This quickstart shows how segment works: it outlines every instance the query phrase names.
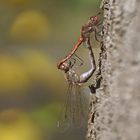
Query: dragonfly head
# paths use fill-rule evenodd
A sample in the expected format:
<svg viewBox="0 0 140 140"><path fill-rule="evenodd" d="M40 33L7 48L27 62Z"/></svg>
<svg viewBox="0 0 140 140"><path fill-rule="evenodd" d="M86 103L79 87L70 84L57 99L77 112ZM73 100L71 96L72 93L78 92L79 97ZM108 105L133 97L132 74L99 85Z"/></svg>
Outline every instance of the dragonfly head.
<svg viewBox="0 0 140 140"><path fill-rule="evenodd" d="M98 15L102 14L100 12L95 16L91 16L90 19L92 22L97 23L98 21Z"/></svg>
<svg viewBox="0 0 140 140"><path fill-rule="evenodd" d="M69 71L69 64L65 63L58 63L57 68L65 72L65 73Z"/></svg>

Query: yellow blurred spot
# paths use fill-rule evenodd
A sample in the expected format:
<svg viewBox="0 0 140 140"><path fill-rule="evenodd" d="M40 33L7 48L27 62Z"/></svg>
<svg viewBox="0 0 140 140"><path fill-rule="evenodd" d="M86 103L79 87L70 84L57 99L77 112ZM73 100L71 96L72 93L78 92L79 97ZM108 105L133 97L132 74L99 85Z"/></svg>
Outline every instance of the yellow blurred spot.
<svg viewBox="0 0 140 140"><path fill-rule="evenodd" d="M42 41L46 40L48 33L49 28L48 26L48 22L46 18L42 13L32 10L28 11L26 11L18 15L14 21L11 26L10 33L10 38L14 40L15 41Z"/></svg>
<svg viewBox="0 0 140 140"><path fill-rule="evenodd" d="M28 85L28 78L24 69L17 60L12 57L13 56L7 55L0 55L0 91L6 91L12 92L13 91L20 91L26 89ZM2 93L4 92L0 92Z"/></svg>
<svg viewBox="0 0 140 140"><path fill-rule="evenodd" d="M5 117L10 119L12 116L12 119L15 113L15 119L12 121L8 122L4 122L0 121L0 140L42 140L41 132L39 128L30 120L24 112L13 109L15 110L8 110L1 113L0 114L4 115ZM17 116L18 113L18 118Z"/></svg>
<svg viewBox="0 0 140 140"><path fill-rule="evenodd" d="M37 81L39 84L44 85L48 88L54 91L60 91L57 89L61 89L61 88L63 84L63 79L64 79L62 75L59 75L58 71L56 67L56 64L50 56L41 51L35 50L29 50L25 52L21 55L22 62L23 62L26 69L30 76L32 77L33 81Z"/></svg>

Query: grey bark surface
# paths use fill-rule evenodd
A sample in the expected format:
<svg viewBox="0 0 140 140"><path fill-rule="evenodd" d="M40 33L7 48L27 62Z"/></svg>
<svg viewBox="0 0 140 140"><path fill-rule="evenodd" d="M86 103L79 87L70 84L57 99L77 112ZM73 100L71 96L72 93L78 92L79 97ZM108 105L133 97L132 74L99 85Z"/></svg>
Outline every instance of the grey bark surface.
<svg viewBox="0 0 140 140"><path fill-rule="evenodd" d="M102 78L100 88L96 90L96 94L91 95L90 113L88 127L87 139L90 140L140 140L140 0L105 0L101 2L104 14L103 31L103 39L102 46L105 50L101 52L100 60L101 58L101 72L100 74Z"/></svg>

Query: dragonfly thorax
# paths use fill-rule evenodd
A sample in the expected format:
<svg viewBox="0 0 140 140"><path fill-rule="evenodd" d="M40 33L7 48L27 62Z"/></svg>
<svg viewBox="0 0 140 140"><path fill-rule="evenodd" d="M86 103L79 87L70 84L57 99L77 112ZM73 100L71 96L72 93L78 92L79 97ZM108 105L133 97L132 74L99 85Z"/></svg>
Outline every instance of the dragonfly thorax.
<svg viewBox="0 0 140 140"><path fill-rule="evenodd" d="M78 74L72 69L70 69L66 74L66 78L68 82L69 83L74 85L75 84L79 84L80 78Z"/></svg>

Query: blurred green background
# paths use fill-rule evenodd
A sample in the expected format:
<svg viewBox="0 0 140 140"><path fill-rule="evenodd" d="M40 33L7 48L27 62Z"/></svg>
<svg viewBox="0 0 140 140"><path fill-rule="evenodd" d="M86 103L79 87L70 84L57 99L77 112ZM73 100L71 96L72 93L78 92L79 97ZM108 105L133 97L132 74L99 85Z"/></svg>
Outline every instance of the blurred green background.
<svg viewBox="0 0 140 140"><path fill-rule="evenodd" d="M0 0L0 140L64 140L79 140L85 140L83 130L76 130L60 134L56 130L56 123L59 117L59 108L63 102L67 87L67 85L63 73L56 68L56 63L68 53L76 42L80 32L81 26L87 21L89 17L99 12L99 8L100 0ZM78 52L85 58L87 57L82 48Z"/></svg>

